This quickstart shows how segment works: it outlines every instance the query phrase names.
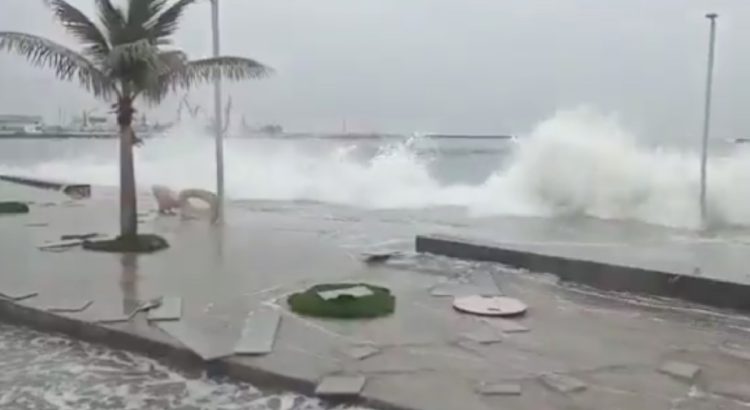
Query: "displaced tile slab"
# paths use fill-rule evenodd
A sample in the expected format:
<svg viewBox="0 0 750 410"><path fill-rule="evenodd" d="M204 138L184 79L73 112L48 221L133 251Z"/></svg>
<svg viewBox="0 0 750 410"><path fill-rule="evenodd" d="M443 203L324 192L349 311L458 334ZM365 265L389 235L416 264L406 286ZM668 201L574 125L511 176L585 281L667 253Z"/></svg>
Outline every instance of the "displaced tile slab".
<svg viewBox="0 0 750 410"><path fill-rule="evenodd" d="M671 361L663 364L659 371L660 372L674 377L682 380L691 381L695 379L700 371L700 367L689 363L675 361Z"/></svg>
<svg viewBox="0 0 750 410"><path fill-rule="evenodd" d="M210 333L199 329L183 321L166 321L159 322L155 325L164 331L204 360L209 361L233 355L231 347L222 346L216 338Z"/></svg>
<svg viewBox="0 0 750 410"><path fill-rule="evenodd" d="M268 354L272 351L278 328L280 323L281 317L279 311L264 309L252 313L246 320L240 337L235 346L234 350L235 354L250 355Z"/></svg>
<svg viewBox="0 0 750 410"><path fill-rule="evenodd" d="M742 383L718 383L713 385L712 385L710 390L714 393L717 394L745 402L750 402L750 384Z"/></svg>
<svg viewBox="0 0 750 410"><path fill-rule="evenodd" d="M515 321L502 319L486 319L485 322L495 327L504 333L522 333L530 331L529 328Z"/></svg>
<svg viewBox="0 0 750 410"><path fill-rule="evenodd" d="M353 376L338 375L325 377L316 387L315 394L319 396L346 396L350 397L359 395L362 391L366 382L366 377L361 375Z"/></svg>
<svg viewBox="0 0 750 410"><path fill-rule="evenodd" d="M463 333L461 336L466 339L473 341L480 344L490 344L499 343L503 341L502 337L498 332L491 328L487 327L482 327L482 328L475 330L471 332Z"/></svg>
<svg viewBox="0 0 750 410"><path fill-rule="evenodd" d="M353 297L357 298L358 297L370 296L374 293L366 287L362 286L353 286L349 288L318 292L318 294L322 299L327 300L335 299L339 297L344 295Z"/></svg>
<svg viewBox="0 0 750 410"><path fill-rule="evenodd" d="M512 383L481 383L477 388L477 392L480 394L489 396L500 395L521 395L522 390L520 384Z"/></svg>
<svg viewBox="0 0 750 410"><path fill-rule="evenodd" d="M352 358L359 360L363 360L367 358L375 355L381 352L381 350L372 346L364 345L362 346L355 346L350 348L345 351L346 355Z"/></svg>
<svg viewBox="0 0 750 410"><path fill-rule="evenodd" d="M178 297L163 297L159 306L158 306L148 311L148 320L155 321L175 321L180 319L182 315L182 298Z"/></svg>
<svg viewBox="0 0 750 410"><path fill-rule="evenodd" d="M547 374L540 377L542 384L549 388L564 394L580 392L587 389L587 384L580 380L569 376L558 374Z"/></svg>

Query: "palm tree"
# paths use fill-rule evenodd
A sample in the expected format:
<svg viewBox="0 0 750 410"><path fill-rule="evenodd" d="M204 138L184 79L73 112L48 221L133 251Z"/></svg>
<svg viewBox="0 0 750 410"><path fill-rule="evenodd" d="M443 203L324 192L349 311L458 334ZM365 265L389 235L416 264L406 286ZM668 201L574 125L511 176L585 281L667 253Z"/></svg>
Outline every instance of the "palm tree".
<svg viewBox="0 0 750 410"><path fill-rule="evenodd" d="M51 68L59 79L78 82L96 97L112 103L119 128L120 150L120 239L137 239L137 207L133 155L133 146L138 140L132 128L135 101L140 97L154 104L159 103L169 92L189 88L219 76L234 80L257 78L271 73L271 69L254 60L238 57L220 57L189 61L183 52L170 48L173 36L187 7L198 0L127 0L127 9L114 5L111 0L94 0L99 16L99 26L65 0L43 0L68 32L76 38L83 48L81 53L48 39L27 33L0 31L0 49L20 55L36 66Z"/></svg>

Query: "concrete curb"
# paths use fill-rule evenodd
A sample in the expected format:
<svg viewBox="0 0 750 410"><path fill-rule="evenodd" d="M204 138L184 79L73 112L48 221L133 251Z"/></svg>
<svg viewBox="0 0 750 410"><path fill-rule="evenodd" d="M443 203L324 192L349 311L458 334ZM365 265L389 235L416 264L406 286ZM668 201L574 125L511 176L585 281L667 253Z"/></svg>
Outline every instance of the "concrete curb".
<svg viewBox="0 0 750 410"><path fill-rule="evenodd" d="M13 183L44 189L60 191L69 196L90 197L91 193L91 184L67 183L23 177L7 175L0 175L0 180Z"/></svg>
<svg viewBox="0 0 750 410"><path fill-rule="evenodd" d="M527 269L533 272L551 273L557 275L561 280L579 283L609 291L628 292L675 298L715 307L750 312L750 286L745 284L722 281L704 277L688 275L683 273L654 270L642 267L621 265L581 259L576 259L513 248L508 246L477 242L466 239L437 235L421 235L416 237L416 251L461 259L502 263L513 267Z"/></svg>
<svg viewBox="0 0 750 410"><path fill-rule="evenodd" d="M162 340L146 335L134 328L126 330L107 325L78 320L70 317L56 314L22 305L6 299L0 299L0 320L6 323L28 327L44 332L55 332L83 341L140 354L159 361L176 368L190 371L199 370L204 371L211 376L224 376L237 381L247 382L258 388L273 391L283 390L314 397L317 381L285 375L240 362L237 357L230 357L209 361L204 361L188 349L176 343L172 343L166 340L167 336ZM369 397L365 394L355 400L323 400L326 404L333 405L344 404L370 407L385 410L421 410L390 403L384 400Z"/></svg>

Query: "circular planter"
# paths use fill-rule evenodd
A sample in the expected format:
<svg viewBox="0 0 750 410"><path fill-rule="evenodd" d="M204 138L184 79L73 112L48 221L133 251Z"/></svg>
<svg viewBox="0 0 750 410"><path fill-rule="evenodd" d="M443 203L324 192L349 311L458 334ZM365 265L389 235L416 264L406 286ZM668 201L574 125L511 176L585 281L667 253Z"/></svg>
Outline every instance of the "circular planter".
<svg viewBox="0 0 750 410"><path fill-rule="evenodd" d="M82 247L87 250L103 252L120 253L153 253L168 248L169 244L165 239L157 235L149 234L146 234L133 237L118 237L114 239L84 241Z"/></svg>
<svg viewBox="0 0 750 410"><path fill-rule="evenodd" d="M387 288L379 287L366 284L324 284L316 285L303 292L293 294L288 297L287 301L292 311L302 315L324 318L355 319L362 318L374 318L392 314L395 309L395 298ZM321 292L334 291L362 286L372 293L362 296L341 295L335 298L325 299L320 295Z"/></svg>

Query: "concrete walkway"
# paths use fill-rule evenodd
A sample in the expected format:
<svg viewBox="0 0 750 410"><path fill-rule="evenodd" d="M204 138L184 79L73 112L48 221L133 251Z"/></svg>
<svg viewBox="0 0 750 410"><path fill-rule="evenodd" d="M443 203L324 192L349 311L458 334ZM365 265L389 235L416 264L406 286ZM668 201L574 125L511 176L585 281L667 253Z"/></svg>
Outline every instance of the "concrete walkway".
<svg viewBox="0 0 750 410"><path fill-rule="evenodd" d="M55 205L34 204L30 215L0 218L0 293L19 295L32 292L39 295L17 303L26 309L0 301L0 313L8 320L18 320L141 351L163 358L173 358L188 349L213 360L209 369L245 379L249 382L311 394L319 381L332 374L361 375L368 377L361 397L364 404L385 408L437 410L522 409L741 409L750 403L750 320L745 317L656 300L595 293L589 290L561 286L549 276L521 274L493 264L473 263L410 254L376 267L360 262L358 249L341 247L334 239L306 226L323 224L291 215L230 210L226 226L214 229L203 222L143 215L143 231L155 231L167 237L173 247L163 253L141 257L98 254L75 249L62 252L41 252L36 246L66 233L115 232L115 202L106 198L66 204L55 198ZM396 313L389 318L365 321L312 320L289 313L284 296L316 283L332 281L366 282L391 288L397 298ZM520 298L531 307L525 318L512 321L482 319L454 312L450 297L433 296L430 289L460 289L472 285ZM278 311L283 316L272 354L242 358L231 354L249 312ZM101 320L118 320L144 300L161 296L182 297L183 311L179 322L150 322L141 314L128 322L88 325ZM81 313L38 314L45 309L81 306L90 300L94 303ZM352 357L353 347L371 346L375 352L367 358ZM494 390L495 395L481 394L477 390Z"/></svg>

